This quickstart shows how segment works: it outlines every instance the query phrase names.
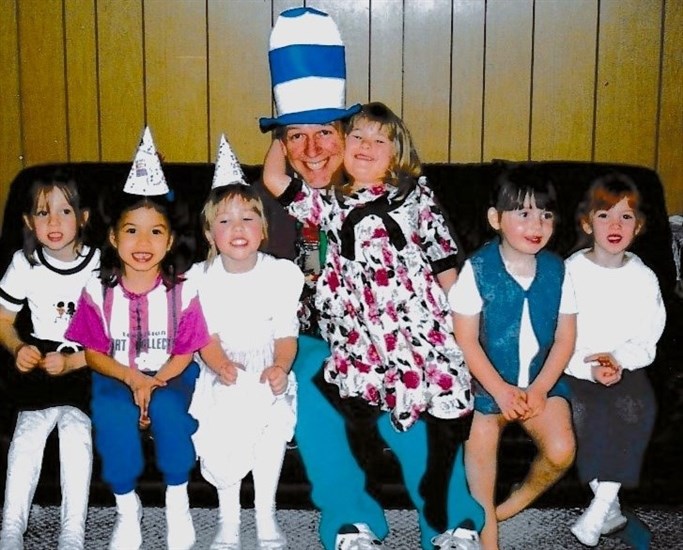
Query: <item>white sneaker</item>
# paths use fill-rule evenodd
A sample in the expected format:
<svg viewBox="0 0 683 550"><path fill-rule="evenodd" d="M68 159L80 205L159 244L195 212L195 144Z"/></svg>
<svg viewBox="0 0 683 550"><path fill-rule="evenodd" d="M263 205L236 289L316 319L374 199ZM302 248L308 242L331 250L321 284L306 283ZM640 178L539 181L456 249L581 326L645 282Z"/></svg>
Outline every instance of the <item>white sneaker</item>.
<svg viewBox="0 0 683 550"><path fill-rule="evenodd" d="M84 546L84 533L75 533L67 530L63 530L59 535L58 544L58 550L83 550Z"/></svg>
<svg viewBox="0 0 683 550"><path fill-rule="evenodd" d="M117 504L117 516L108 550L139 550L142 544L142 536L140 523L142 516L142 509L140 500L137 494L133 494L134 500L131 506L125 508L121 507Z"/></svg>
<svg viewBox="0 0 683 550"><path fill-rule="evenodd" d="M335 550L378 550L384 548L383 543L378 538L370 529L368 525L363 523L342 525L336 537Z"/></svg>
<svg viewBox="0 0 683 550"><path fill-rule="evenodd" d="M570 529L576 538L583 544L590 547L597 546L604 527L606 522L606 519L610 510L610 503L596 497L575 523Z"/></svg>
<svg viewBox="0 0 683 550"><path fill-rule="evenodd" d="M194 545L196 541L196 535L191 514L189 510L170 510L166 508L167 532L167 544L169 550L190 550Z"/></svg>
<svg viewBox="0 0 683 550"><path fill-rule="evenodd" d="M11 530L8 528L3 528L2 532L0 532L0 550L23 550L24 547L23 542L23 534L17 530Z"/></svg>
<svg viewBox="0 0 683 550"><path fill-rule="evenodd" d="M257 544L258 550L286 550L287 546L287 540L284 534L280 528L273 513L263 515L256 513Z"/></svg>
<svg viewBox="0 0 683 550"><path fill-rule="evenodd" d="M240 535L240 523L226 523L219 521L216 534L209 550L241 550Z"/></svg>
<svg viewBox="0 0 683 550"><path fill-rule="evenodd" d="M437 550L481 550L481 545L477 531L466 529L461 527L456 529L448 530L432 539L432 543Z"/></svg>
<svg viewBox="0 0 683 550"><path fill-rule="evenodd" d="M626 526L628 520L621 512L619 501L615 500L610 506L605 522L601 530L601 535L610 535L622 529Z"/></svg>

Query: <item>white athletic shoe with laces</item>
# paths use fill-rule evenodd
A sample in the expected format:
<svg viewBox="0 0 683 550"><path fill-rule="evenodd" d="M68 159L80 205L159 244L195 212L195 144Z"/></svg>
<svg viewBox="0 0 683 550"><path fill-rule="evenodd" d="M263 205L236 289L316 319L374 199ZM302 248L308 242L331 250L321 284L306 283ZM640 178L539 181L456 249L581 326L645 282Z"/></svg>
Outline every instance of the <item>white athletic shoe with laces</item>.
<svg viewBox="0 0 683 550"><path fill-rule="evenodd" d="M466 529L461 527L449 530L432 539L432 543L437 550L481 550L481 545L477 531Z"/></svg>
<svg viewBox="0 0 683 550"><path fill-rule="evenodd" d="M385 547L380 539L372 532L367 524L360 523L354 524L347 524L341 527L336 537L335 550L381 550Z"/></svg>

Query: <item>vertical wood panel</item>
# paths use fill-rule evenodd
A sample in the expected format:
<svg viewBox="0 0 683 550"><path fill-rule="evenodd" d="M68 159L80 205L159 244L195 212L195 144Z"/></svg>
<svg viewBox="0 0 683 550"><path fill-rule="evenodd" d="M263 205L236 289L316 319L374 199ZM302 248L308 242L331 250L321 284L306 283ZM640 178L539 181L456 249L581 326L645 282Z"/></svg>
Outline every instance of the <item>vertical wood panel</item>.
<svg viewBox="0 0 683 550"><path fill-rule="evenodd" d="M23 0L18 4L19 48L21 63L20 77L21 97L21 107L23 115L23 135L25 162L29 165L43 162L68 160L66 113L66 92L64 62L64 41L62 4L61 0Z"/></svg>
<svg viewBox="0 0 683 550"><path fill-rule="evenodd" d="M144 5L145 39L145 76L147 121L152 130L157 148L167 161L207 161L213 153L208 150L208 131L206 22L205 3L193 0L145 0Z"/></svg>
<svg viewBox="0 0 683 550"><path fill-rule="evenodd" d="M533 49L534 55L531 144L531 157L535 159L556 159L577 160L591 158L594 102L595 66L595 55L597 44L597 25L598 5L597 0L575 0L571 2L560 2L553 0L536 1L534 41Z"/></svg>
<svg viewBox="0 0 683 550"><path fill-rule="evenodd" d="M450 111L450 97L451 9L450 3L437 0L405 0L404 50L404 90L403 117L410 131L421 160L427 162L446 159L448 155Z"/></svg>
<svg viewBox="0 0 683 550"><path fill-rule="evenodd" d="M403 81L403 24L404 16L402 3L391 0L373 0L371 5L370 22L370 52L369 99L373 101L380 101L384 103L397 113L401 112Z"/></svg>
<svg viewBox="0 0 683 550"><path fill-rule="evenodd" d="M658 171L665 185L667 204L670 213L683 213L683 1L669 0L666 3L663 54L661 103L659 116Z"/></svg>
<svg viewBox="0 0 683 550"><path fill-rule="evenodd" d="M450 160L454 162L480 162L482 157L482 126L484 82L484 34L486 11L486 0L453 0L452 66L451 121Z"/></svg>
<svg viewBox="0 0 683 550"><path fill-rule="evenodd" d="M270 140L269 136L262 136L258 129L258 117L270 115L272 97L268 61L268 43L271 27L271 6L268 2L227 3L222 0L210 0L208 5L209 37L209 142L209 160L214 161L221 132L225 134L240 162L255 164L262 162Z"/></svg>
<svg viewBox="0 0 683 550"><path fill-rule="evenodd" d="M0 205L4 205L9 189L9 185L17 172L23 168L21 149L21 131L19 77L19 65L17 43L18 38L17 33L16 0L0 2L0 151ZM0 225L4 213L4 209L0 209Z"/></svg>
<svg viewBox="0 0 683 550"><path fill-rule="evenodd" d="M132 161L145 123L144 90L144 69L141 3L137 0L97 0L98 57L100 117L100 138L102 159L112 161Z"/></svg>
<svg viewBox="0 0 683 550"><path fill-rule="evenodd" d="M70 0L64 3L66 44L66 73L69 143L69 158L73 161L100 159L99 143L99 129L97 95L97 74L94 0Z"/></svg>
<svg viewBox="0 0 683 550"><path fill-rule="evenodd" d="M355 0L351 3L347 0L319 0L311 5L328 13L335 21L338 27L345 46L347 79L346 86L346 96L347 104L364 103L369 99L369 49L370 44L369 37L370 9L368 0Z"/></svg>
<svg viewBox="0 0 683 550"><path fill-rule="evenodd" d="M532 14L533 0L521 0L510 2L503 0L488 0L487 4L486 33L485 88L484 117L484 144L483 160L502 158L516 160L528 159L531 75Z"/></svg>
<svg viewBox="0 0 683 550"><path fill-rule="evenodd" d="M635 163L655 167L655 140L659 70L661 6L659 1L643 2L639 0L602 0L600 7L600 43L599 47L595 145L595 160Z"/></svg>

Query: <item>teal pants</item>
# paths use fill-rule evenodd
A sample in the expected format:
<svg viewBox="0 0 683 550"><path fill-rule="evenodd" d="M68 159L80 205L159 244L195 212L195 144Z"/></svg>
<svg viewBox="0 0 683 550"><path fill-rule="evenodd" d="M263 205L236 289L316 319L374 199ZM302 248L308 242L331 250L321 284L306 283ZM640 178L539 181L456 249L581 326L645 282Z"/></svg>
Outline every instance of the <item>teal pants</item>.
<svg viewBox="0 0 683 550"><path fill-rule="evenodd" d="M384 539L389 532L383 508L366 490L366 475L353 454L348 440L345 420L323 394L313 381L329 354L329 348L323 340L301 334L298 341L299 349L293 367L298 383L298 418L295 435L299 451L311 485L311 499L321 512L319 531L321 542L326 550L333 550L337 533L342 525L350 523L366 523L379 538ZM423 513L423 499L418 489L427 464L427 433L425 421L418 421L409 431L400 433L392 427L388 412L377 416L377 428L399 462L408 494L418 513L422 549L432 550L431 538L438 534L427 522ZM478 531L483 527L484 515L481 507L470 495L466 481L462 445L457 454L449 486L447 507L449 526L458 526L465 520L470 519Z"/></svg>

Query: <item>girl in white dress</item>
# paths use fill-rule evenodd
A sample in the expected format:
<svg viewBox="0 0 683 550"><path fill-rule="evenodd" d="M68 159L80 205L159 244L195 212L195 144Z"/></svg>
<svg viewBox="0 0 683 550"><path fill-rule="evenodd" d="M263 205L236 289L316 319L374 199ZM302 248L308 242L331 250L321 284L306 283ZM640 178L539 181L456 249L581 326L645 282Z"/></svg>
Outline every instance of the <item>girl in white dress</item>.
<svg viewBox="0 0 683 550"><path fill-rule="evenodd" d="M644 217L640 210L640 196L634 183L623 175L611 174L595 180L579 210L579 222L592 243L566 260L566 270L572 279L577 303L577 338L575 351L566 369L571 390L573 417L577 440L577 468L580 480L589 485L596 497L570 530L586 546L597 546L600 537L625 526L627 519L622 515L618 495L621 487L633 488L637 486L643 457L654 426L656 411L655 395L644 369L654 361L657 343L664 329L666 315L657 278L639 257L627 250L644 225Z"/></svg>
<svg viewBox="0 0 683 550"><path fill-rule="evenodd" d="M266 239L267 231L262 204L252 187L242 183L231 183L213 188L202 212L202 221L210 249L207 260L193 267L187 277L196 282L209 329L217 345L202 350L201 368L190 411L200 423L194 438L203 476L218 489L219 525L212 549L239 549L240 505L241 480L251 471L254 479L256 523L259 549L286 549L286 539L275 519L275 495L287 442L291 439L296 419L296 383L291 368L295 356L298 331L297 307L304 280L303 274L293 262L274 258L258 251Z"/></svg>

